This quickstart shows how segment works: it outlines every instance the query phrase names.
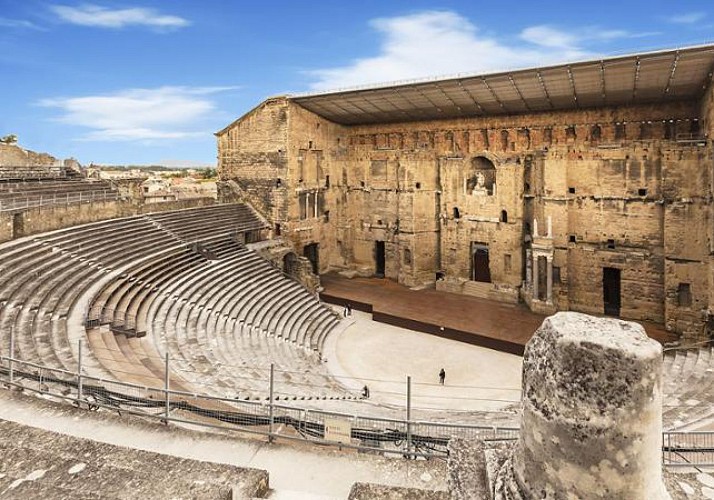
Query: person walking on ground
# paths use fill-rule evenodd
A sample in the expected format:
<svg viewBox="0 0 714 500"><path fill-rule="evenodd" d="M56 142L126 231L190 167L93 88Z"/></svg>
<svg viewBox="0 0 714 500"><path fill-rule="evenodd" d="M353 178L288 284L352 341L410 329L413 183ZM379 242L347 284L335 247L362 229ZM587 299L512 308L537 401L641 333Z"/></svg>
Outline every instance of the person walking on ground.
<svg viewBox="0 0 714 500"><path fill-rule="evenodd" d="M347 302L345 302L343 309L343 317L345 317L345 319L348 315L348 308L349 306Z"/></svg>
<svg viewBox="0 0 714 500"><path fill-rule="evenodd" d="M369 389L367 385L364 385L362 393L362 395L364 399L368 399L370 397L370 393Z"/></svg>
<svg viewBox="0 0 714 500"><path fill-rule="evenodd" d="M439 380L441 385L444 385L445 381L445 378L446 374L444 368L441 368L440 372L439 373Z"/></svg>
<svg viewBox="0 0 714 500"><path fill-rule="evenodd" d="M347 315L350 316L352 315L352 307L350 303L348 301L346 304Z"/></svg>

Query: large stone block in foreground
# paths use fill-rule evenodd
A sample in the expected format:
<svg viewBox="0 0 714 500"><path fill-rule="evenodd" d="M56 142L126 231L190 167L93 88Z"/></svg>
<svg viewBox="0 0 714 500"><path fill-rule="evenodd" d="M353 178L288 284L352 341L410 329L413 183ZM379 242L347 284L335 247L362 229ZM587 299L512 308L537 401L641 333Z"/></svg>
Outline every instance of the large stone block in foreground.
<svg viewBox="0 0 714 500"><path fill-rule="evenodd" d="M523 364L523 417L519 442L510 459L500 468L495 485L495 498L653 500L670 498L663 485L661 469L661 345L648 338L640 324L613 319L598 318L578 313L563 312L547 318L526 347Z"/></svg>

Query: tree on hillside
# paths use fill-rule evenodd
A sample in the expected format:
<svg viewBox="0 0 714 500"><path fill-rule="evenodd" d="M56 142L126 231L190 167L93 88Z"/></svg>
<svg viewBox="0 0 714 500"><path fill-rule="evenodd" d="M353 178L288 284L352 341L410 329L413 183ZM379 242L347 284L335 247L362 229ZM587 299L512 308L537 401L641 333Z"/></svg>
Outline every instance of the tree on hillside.
<svg viewBox="0 0 714 500"><path fill-rule="evenodd" d="M9 144L13 144L17 143L18 140L17 135L13 134L8 134L0 139L0 143Z"/></svg>
<svg viewBox="0 0 714 500"><path fill-rule="evenodd" d="M212 179L216 177L217 177L217 169L213 168L204 168L206 169L201 169L200 172L201 178L206 179Z"/></svg>

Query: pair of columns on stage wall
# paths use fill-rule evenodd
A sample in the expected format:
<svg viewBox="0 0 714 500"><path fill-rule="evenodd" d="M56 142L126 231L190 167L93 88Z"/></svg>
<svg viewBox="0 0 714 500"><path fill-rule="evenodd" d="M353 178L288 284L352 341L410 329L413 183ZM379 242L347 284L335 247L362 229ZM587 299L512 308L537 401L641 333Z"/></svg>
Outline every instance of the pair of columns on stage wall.
<svg viewBox="0 0 714 500"><path fill-rule="evenodd" d="M546 303L552 303L553 268L553 253L532 252L532 279L533 289L532 296L533 300L540 300L538 295L539 287L539 266L538 261L541 256L546 258ZM552 219L549 215L547 218L547 234L543 237L552 239ZM537 219L533 219L533 234L534 238L539 237L538 230L538 224Z"/></svg>
<svg viewBox="0 0 714 500"><path fill-rule="evenodd" d="M314 218L318 218L318 193L317 192L313 193L312 193L315 198L314 203ZM306 193L306 199L305 203L306 209L306 216L309 209L310 201L310 196L311 192L309 191L307 192ZM309 214L308 217L309 219Z"/></svg>

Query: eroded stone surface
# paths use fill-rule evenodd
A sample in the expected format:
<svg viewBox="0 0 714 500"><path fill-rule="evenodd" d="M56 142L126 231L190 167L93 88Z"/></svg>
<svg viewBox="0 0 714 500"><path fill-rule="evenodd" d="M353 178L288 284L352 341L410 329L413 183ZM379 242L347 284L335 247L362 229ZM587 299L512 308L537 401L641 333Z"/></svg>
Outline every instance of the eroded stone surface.
<svg viewBox="0 0 714 500"><path fill-rule="evenodd" d="M105 499L156 498L230 498L250 498L264 494L268 487L268 475L266 471L192 460L111 445L49 432L0 419L0 454L3 458L0 464L0 499L51 498L101 498Z"/></svg>
<svg viewBox="0 0 714 500"><path fill-rule="evenodd" d="M640 325L619 320L591 317L583 314L566 312L547 318L526 347L523 371L523 418L519 443L511 459L502 466L496 481L496 497L511 498L599 498L630 500L652 500L669 498L661 478L661 346L648 338Z"/></svg>
<svg viewBox="0 0 714 500"><path fill-rule="evenodd" d="M389 486L367 483L355 483L350 492L348 500L372 500L376 499L391 500L450 500L449 492L441 491L425 490L421 489Z"/></svg>

